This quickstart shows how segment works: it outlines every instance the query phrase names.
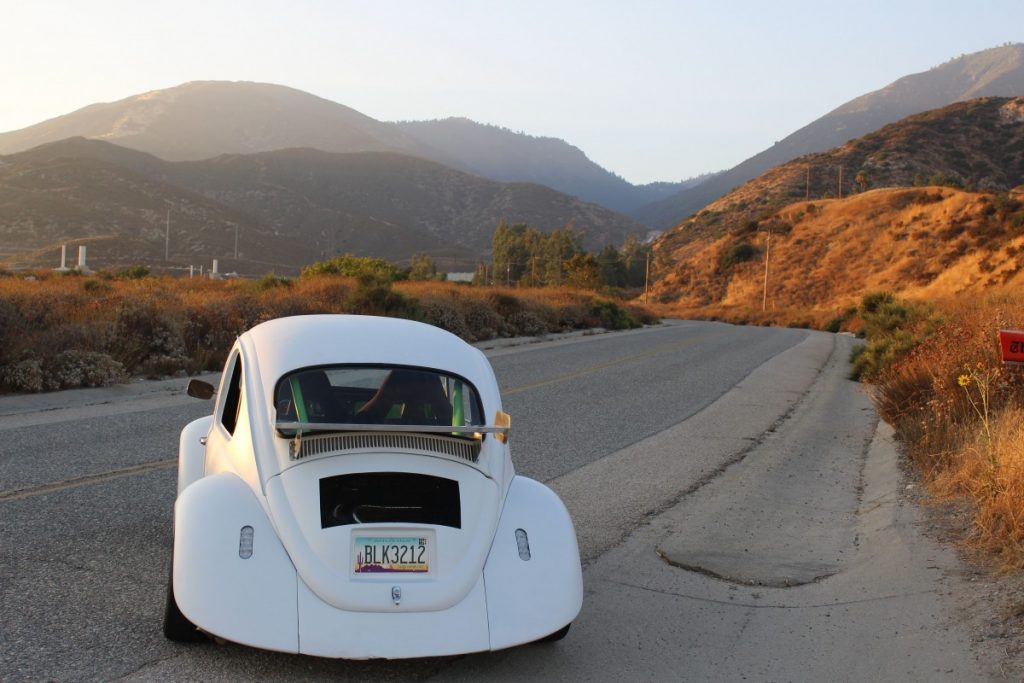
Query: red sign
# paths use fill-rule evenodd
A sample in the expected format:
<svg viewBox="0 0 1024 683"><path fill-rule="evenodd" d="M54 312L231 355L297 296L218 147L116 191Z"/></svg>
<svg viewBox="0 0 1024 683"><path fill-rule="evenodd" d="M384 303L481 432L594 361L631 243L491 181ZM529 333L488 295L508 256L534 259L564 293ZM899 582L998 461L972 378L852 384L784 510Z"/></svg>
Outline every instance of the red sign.
<svg viewBox="0 0 1024 683"><path fill-rule="evenodd" d="M999 330L999 338L1002 357L1004 364L1013 365L1024 365L1024 331L1016 330Z"/></svg>

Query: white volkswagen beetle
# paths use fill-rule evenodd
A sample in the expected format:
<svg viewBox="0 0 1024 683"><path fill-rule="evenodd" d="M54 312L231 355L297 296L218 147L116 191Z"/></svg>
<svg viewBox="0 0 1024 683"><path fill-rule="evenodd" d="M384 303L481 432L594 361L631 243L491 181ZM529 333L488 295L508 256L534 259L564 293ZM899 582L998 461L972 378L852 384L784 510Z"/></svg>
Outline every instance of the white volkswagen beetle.
<svg viewBox="0 0 1024 683"><path fill-rule="evenodd" d="M182 642L208 634L256 648L341 658L407 658L492 650L563 637L582 606L581 568L575 532L568 512L556 494L538 482L514 474L508 443L509 426L493 371L484 355L452 334L428 325L396 319L343 315L313 315L279 319L260 324L239 337L225 364L213 414L190 423L181 433L172 566L164 625L165 636ZM193 380L189 394L209 398L214 387Z"/></svg>

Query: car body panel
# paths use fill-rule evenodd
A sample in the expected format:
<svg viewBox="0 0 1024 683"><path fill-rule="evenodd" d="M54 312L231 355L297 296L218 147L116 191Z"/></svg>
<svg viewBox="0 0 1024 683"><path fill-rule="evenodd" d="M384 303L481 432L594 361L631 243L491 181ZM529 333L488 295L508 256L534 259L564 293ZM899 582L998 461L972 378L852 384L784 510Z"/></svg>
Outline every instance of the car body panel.
<svg viewBox="0 0 1024 683"><path fill-rule="evenodd" d="M421 584L416 591L409 590L397 610L402 612L443 610L455 605L467 595L476 582L490 547L501 501L496 484L474 469L455 463L417 455L376 453L315 460L289 470L267 483L267 500L288 552L310 590L326 603L340 609L369 612L390 606L390 601L382 605L372 585L383 582L393 585L414 582ZM430 474L456 480L460 483L463 525L460 529L411 524L365 524L321 528L318 483L325 476L378 470ZM432 570L430 576L397 578L389 575L352 576L351 538L357 534L373 535L377 532L407 531L412 535L427 529L433 531L436 539Z"/></svg>
<svg viewBox="0 0 1024 683"><path fill-rule="evenodd" d="M300 580L298 601L301 653L324 657L340 657L352 659L383 658L392 659L450 655L490 650L486 597L482 577L478 576L469 593L459 602L445 610L426 612L400 612L391 599L392 584L387 582L371 585L369 592L382 603L378 612L351 612L334 608L321 600ZM403 585L402 598L414 598L418 585Z"/></svg>
<svg viewBox="0 0 1024 683"><path fill-rule="evenodd" d="M583 597L578 546L571 518L563 503L551 489L529 478L516 476L511 485L484 570L492 649L499 649L527 643L545 637L572 621L581 609ZM518 529L524 531L528 541L529 559L524 560L520 553L516 533Z"/></svg>
<svg viewBox="0 0 1024 683"><path fill-rule="evenodd" d="M298 652L297 578L295 570L273 527L250 488L238 477L230 473L221 473L203 478L187 487L175 504L175 533L173 571L174 594L181 612L191 621L207 631L245 645L287 652ZM253 549L251 557L243 559L239 552L241 530L248 525L253 529Z"/></svg>
<svg viewBox="0 0 1024 683"><path fill-rule="evenodd" d="M205 473L206 461L206 440L212 427L213 415L195 419L182 430L179 440L179 459L177 493L180 496L187 486L203 477Z"/></svg>

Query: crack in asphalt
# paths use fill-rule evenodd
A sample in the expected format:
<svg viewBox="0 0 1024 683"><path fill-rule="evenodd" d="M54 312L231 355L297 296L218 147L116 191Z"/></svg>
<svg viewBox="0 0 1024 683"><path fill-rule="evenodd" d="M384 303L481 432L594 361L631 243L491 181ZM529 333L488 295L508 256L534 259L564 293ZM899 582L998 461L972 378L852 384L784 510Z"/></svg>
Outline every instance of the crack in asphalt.
<svg viewBox="0 0 1024 683"><path fill-rule="evenodd" d="M817 376L789 407L789 408L756 437L749 437L750 443L719 464L716 468L708 472L683 490L675 497L663 505L648 512L647 517L654 517L677 505L686 497L695 493L721 476L731 467L741 462L749 455L761 446L764 442L778 431L808 399L813 390L821 380L824 368L830 363L837 350L837 345L833 343L833 347L828 359L817 372Z"/></svg>
<svg viewBox="0 0 1024 683"><path fill-rule="evenodd" d="M777 588L787 588L798 587L819 582L837 574L841 570L838 570L815 576L809 579L776 581L764 580L751 581L724 575L701 566L675 561L666 555L660 548L656 548L655 552L662 560L670 566L687 571L707 576L714 579L743 586Z"/></svg>
<svg viewBox="0 0 1024 683"><path fill-rule="evenodd" d="M889 594L851 600L826 603L814 603L806 605L795 605L763 604L703 597L679 592L658 589L626 582L609 579L596 579L597 582L604 583L661 595L667 595L694 601L724 606L758 609L793 610L822 609L863 604L903 598L908 598L939 593L936 589Z"/></svg>

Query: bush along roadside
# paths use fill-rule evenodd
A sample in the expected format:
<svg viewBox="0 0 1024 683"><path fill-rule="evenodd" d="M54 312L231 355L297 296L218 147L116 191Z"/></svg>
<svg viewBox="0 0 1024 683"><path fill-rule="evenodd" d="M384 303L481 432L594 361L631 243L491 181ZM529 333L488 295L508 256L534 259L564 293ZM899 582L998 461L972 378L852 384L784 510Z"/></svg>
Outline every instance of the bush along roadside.
<svg viewBox="0 0 1024 683"><path fill-rule="evenodd" d="M131 376L157 377L219 370L236 336L260 322L290 315L325 313L353 313L414 319L441 327L471 342L499 337L530 336L587 328L626 329L656 322L658 318L640 306L597 296L592 291L563 288L524 289L468 286L434 281L404 281L386 268L352 269L352 263L343 262L337 272L313 270L294 280L270 275L257 281L158 278L141 276L88 277L41 273L30 276L0 276L0 392L41 392L84 386L103 386L125 381Z"/></svg>
<svg viewBox="0 0 1024 683"><path fill-rule="evenodd" d="M878 377L879 373L899 360L925 340L941 323L941 318L930 306L898 300L893 294L886 292L877 292L864 295L857 312L862 322L862 333L867 342L855 348L851 360L853 366L851 378L871 381Z"/></svg>
<svg viewBox="0 0 1024 683"><path fill-rule="evenodd" d="M868 331L868 345L858 357L861 375L876 384L875 400L881 416L892 424L908 458L916 465L930 493L938 499L964 499L970 503L974 516L967 543L982 551L1003 569L1024 569L1024 399L1024 368L1002 366L997 344L997 330L1024 327L1024 297L997 294L984 299L943 305L941 321L934 312L887 297L874 297L862 311ZM914 321L908 330L893 322L907 313ZM872 339L871 324L878 324Z"/></svg>

